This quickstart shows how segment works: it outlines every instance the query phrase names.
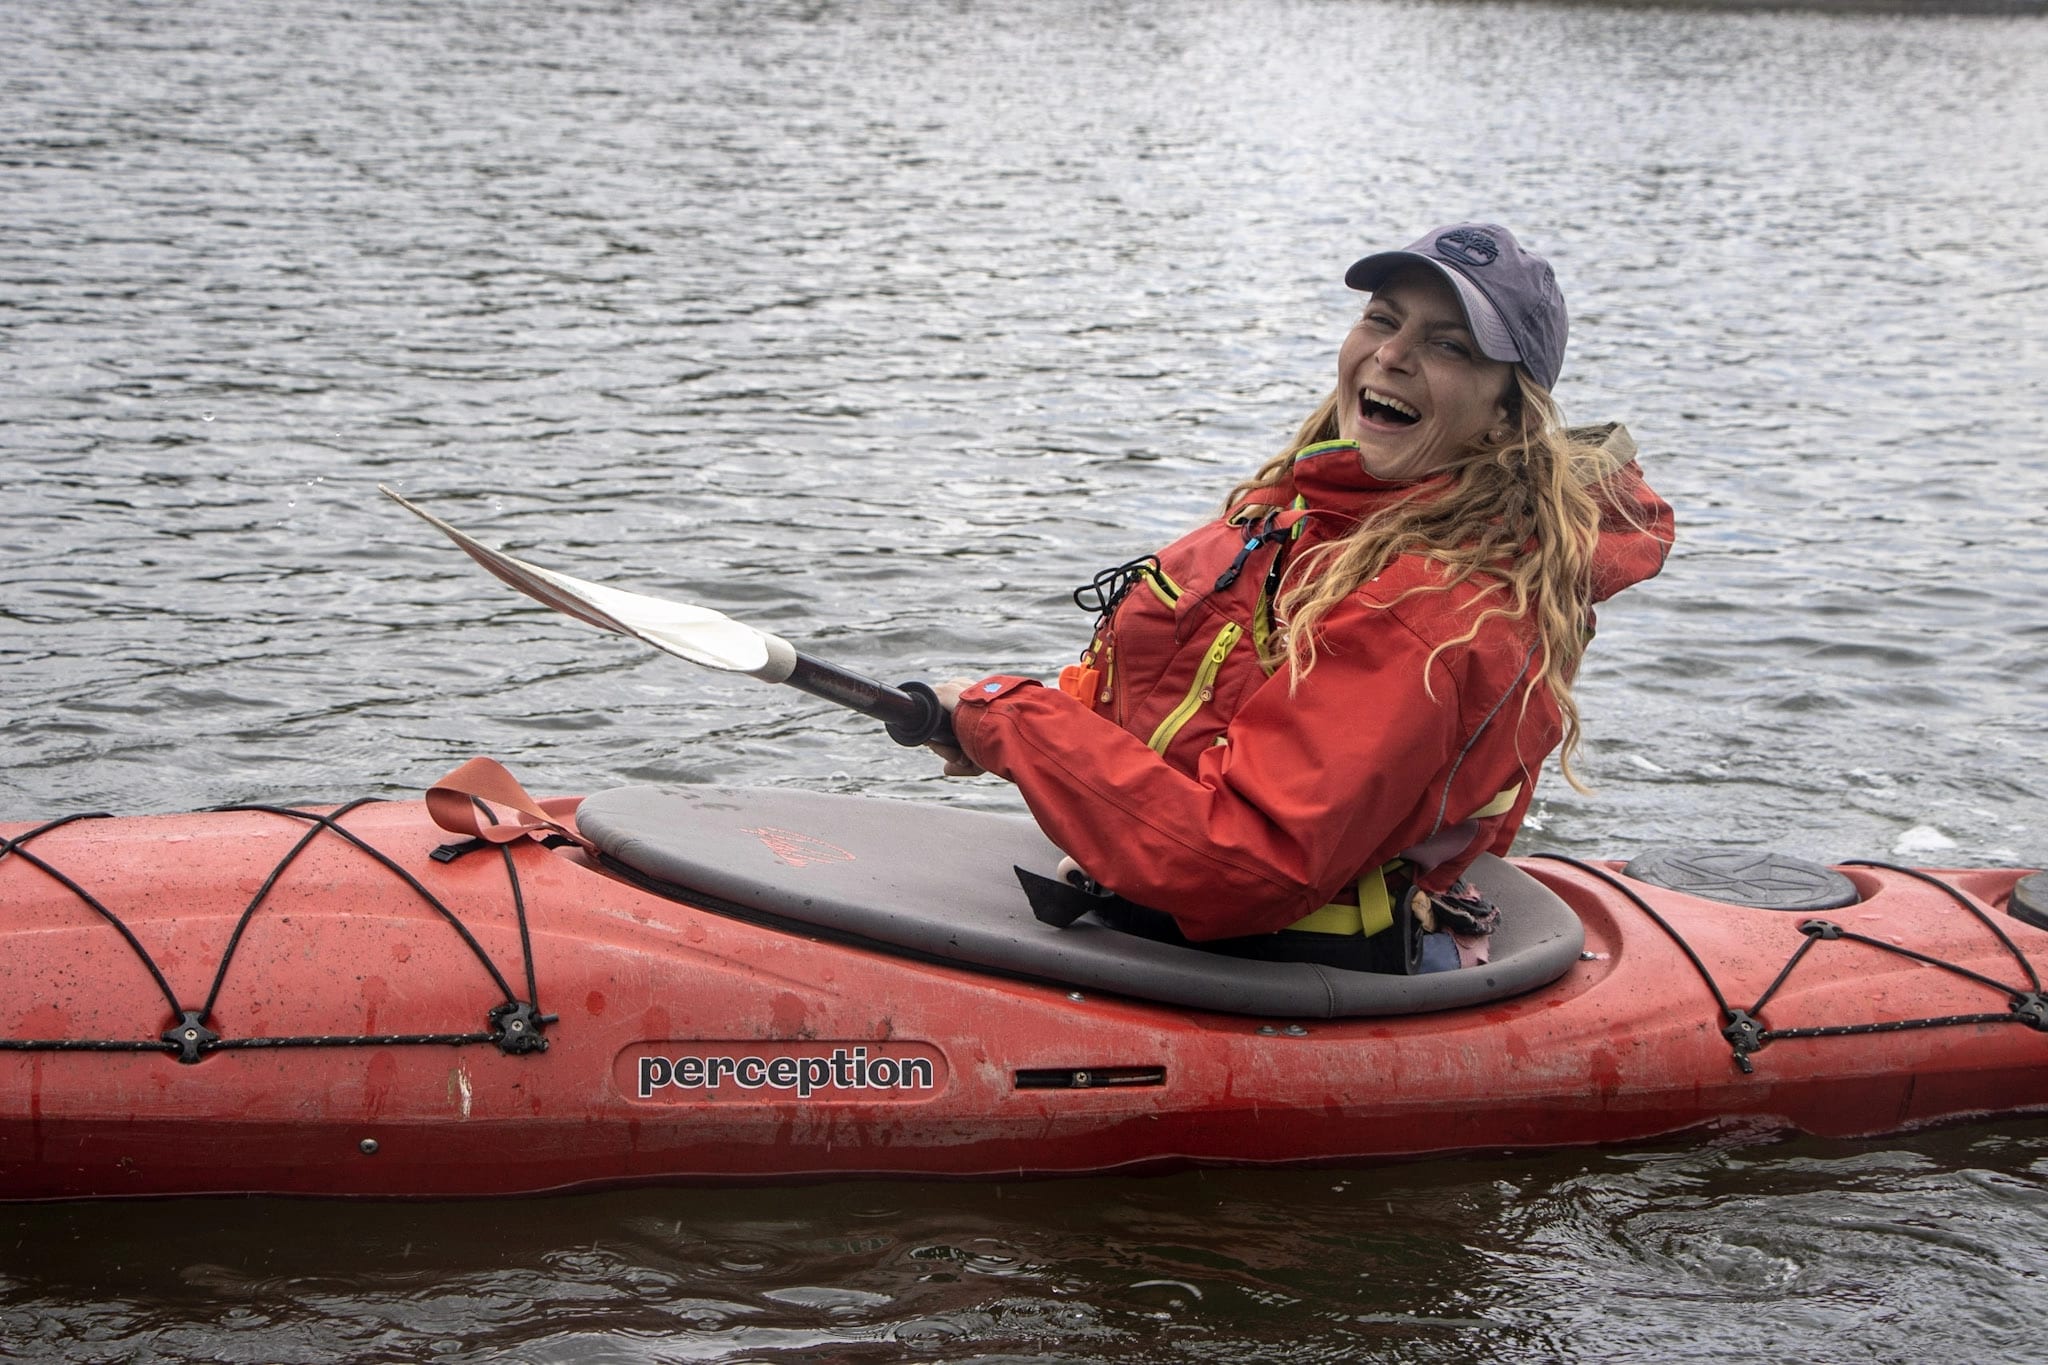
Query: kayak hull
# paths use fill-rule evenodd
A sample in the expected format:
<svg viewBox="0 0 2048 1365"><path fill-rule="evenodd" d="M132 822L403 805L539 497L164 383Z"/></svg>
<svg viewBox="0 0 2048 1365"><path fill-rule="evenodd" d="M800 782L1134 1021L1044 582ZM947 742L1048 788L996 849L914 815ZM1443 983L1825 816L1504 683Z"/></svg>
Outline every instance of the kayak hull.
<svg viewBox="0 0 2048 1365"><path fill-rule="evenodd" d="M1209 1164L1346 1163L1443 1153L1639 1142L1716 1124L1860 1137L1978 1116L2048 1110L2048 1036L2009 1017L2047 934L2004 913L2019 870L1944 872L1959 898L1900 871L1847 868L1862 900L1823 917L1859 938L1813 943L1758 1014L1773 1036L1739 1057L1713 987L1739 1009L1765 993L1803 943L1802 916L1723 905L1618 879L1611 866L1523 861L1584 923L1586 954L1559 982L1511 999L1424 1016L1298 1021L1188 1010L909 956L659 896L564 850L526 840L437 862L446 839L419 804L390 802L348 811L332 827L268 810L80 821L33 836L0 862L0 1199L252 1193L401 1197L491 1196L650 1182L1066 1175ZM529 1003L545 1047L526 1050L505 1032L507 1001ZM1800 1034L1872 1024L1888 1031Z"/></svg>

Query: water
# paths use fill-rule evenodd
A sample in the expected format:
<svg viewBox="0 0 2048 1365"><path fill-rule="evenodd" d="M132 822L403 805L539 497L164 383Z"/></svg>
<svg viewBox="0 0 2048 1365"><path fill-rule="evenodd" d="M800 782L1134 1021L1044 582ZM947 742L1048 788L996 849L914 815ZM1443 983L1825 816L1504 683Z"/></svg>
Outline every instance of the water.
<svg viewBox="0 0 2048 1365"><path fill-rule="evenodd" d="M1583 1360L1620 1361L2037 1359L2040 1221L2048 1212L2048 1125L2035 1121L1880 1145L1715 1143L1631 1154L1424 1163L1374 1171L1221 1172L1041 1185L842 1185L790 1191L700 1190L432 1206L233 1202L17 1207L0 1216L0 1328L16 1359L268 1361L1358 1361Z"/></svg>
<svg viewBox="0 0 2048 1365"><path fill-rule="evenodd" d="M373 494L382 481L543 564L717 606L884 678L1057 668L1081 642L1068 587L1188 526L1320 396L1353 301L1338 281L1351 256L1467 215L1506 220L1556 259L1576 320L1560 398L1576 420L1626 419L1683 528L1667 573L1609 608L1582 683L1591 797L1546 783L1523 847L1613 856L1671 841L1951 865L2042 862L2048 841L2047 557L2048 31L2040 17L1337 3L408 4L0 3L0 488L0 816L411 793L467 755L488 751L550 792L642 781L738 781L1010 808L1001 786L941 782L929 760L800 695L689 668L527 607ZM1727 1135L1652 1151L1010 1186L664 1191L454 1207L218 1202L0 1212L0 1356L65 1360L1917 1359L2032 1355L2048 1125L2026 1120L1850 1146Z"/></svg>

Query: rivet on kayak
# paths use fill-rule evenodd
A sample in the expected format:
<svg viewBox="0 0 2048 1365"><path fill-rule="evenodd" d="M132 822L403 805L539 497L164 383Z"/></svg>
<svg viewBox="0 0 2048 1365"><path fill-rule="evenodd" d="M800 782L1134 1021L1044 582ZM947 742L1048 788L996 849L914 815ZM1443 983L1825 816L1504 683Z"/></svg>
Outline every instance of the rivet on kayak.
<svg viewBox="0 0 2048 1365"><path fill-rule="evenodd" d="M1276 1036L1280 1030L1271 1025L1263 1025L1258 1028L1257 1033L1261 1036Z"/></svg>
<svg viewBox="0 0 2048 1365"><path fill-rule="evenodd" d="M1284 1031L1286 1036L1295 1037L1303 1037L1308 1035L1308 1029L1298 1024L1294 1024L1286 1027Z"/></svg>
<svg viewBox="0 0 2048 1365"><path fill-rule="evenodd" d="M365 1138L360 1141L359 1150L365 1155L375 1155L379 1150L379 1142L373 1138Z"/></svg>
<svg viewBox="0 0 2048 1365"><path fill-rule="evenodd" d="M1085 998L1082 992L1076 991L1070 991L1067 996L1070 1001L1078 1003L1083 1002Z"/></svg>

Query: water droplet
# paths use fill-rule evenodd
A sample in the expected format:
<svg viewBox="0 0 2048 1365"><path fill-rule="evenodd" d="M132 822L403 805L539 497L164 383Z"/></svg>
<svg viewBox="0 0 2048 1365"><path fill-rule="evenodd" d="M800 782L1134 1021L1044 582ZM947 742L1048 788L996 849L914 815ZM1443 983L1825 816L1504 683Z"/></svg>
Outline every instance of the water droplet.
<svg viewBox="0 0 2048 1365"><path fill-rule="evenodd" d="M209 411L202 413L202 420L206 422L212 422L214 419L214 414Z"/></svg>

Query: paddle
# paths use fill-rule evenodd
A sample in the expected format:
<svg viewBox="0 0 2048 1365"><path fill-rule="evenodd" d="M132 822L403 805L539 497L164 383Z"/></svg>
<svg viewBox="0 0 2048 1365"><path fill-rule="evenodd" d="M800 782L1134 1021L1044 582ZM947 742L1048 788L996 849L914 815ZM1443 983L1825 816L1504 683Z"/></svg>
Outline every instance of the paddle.
<svg viewBox="0 0 2048 1365"><path fill-rule="evenodd" d="M545 569L488 547L381 484L379 491L442 532L498 579L547 606L596 627L635 638L659 650L711 669L743 674L792 687L882 721L891 737L905 746L953 742L947 714L929 685L910 681L897 688L800 653L788 641L705 608L621 590Z"/></svg>

